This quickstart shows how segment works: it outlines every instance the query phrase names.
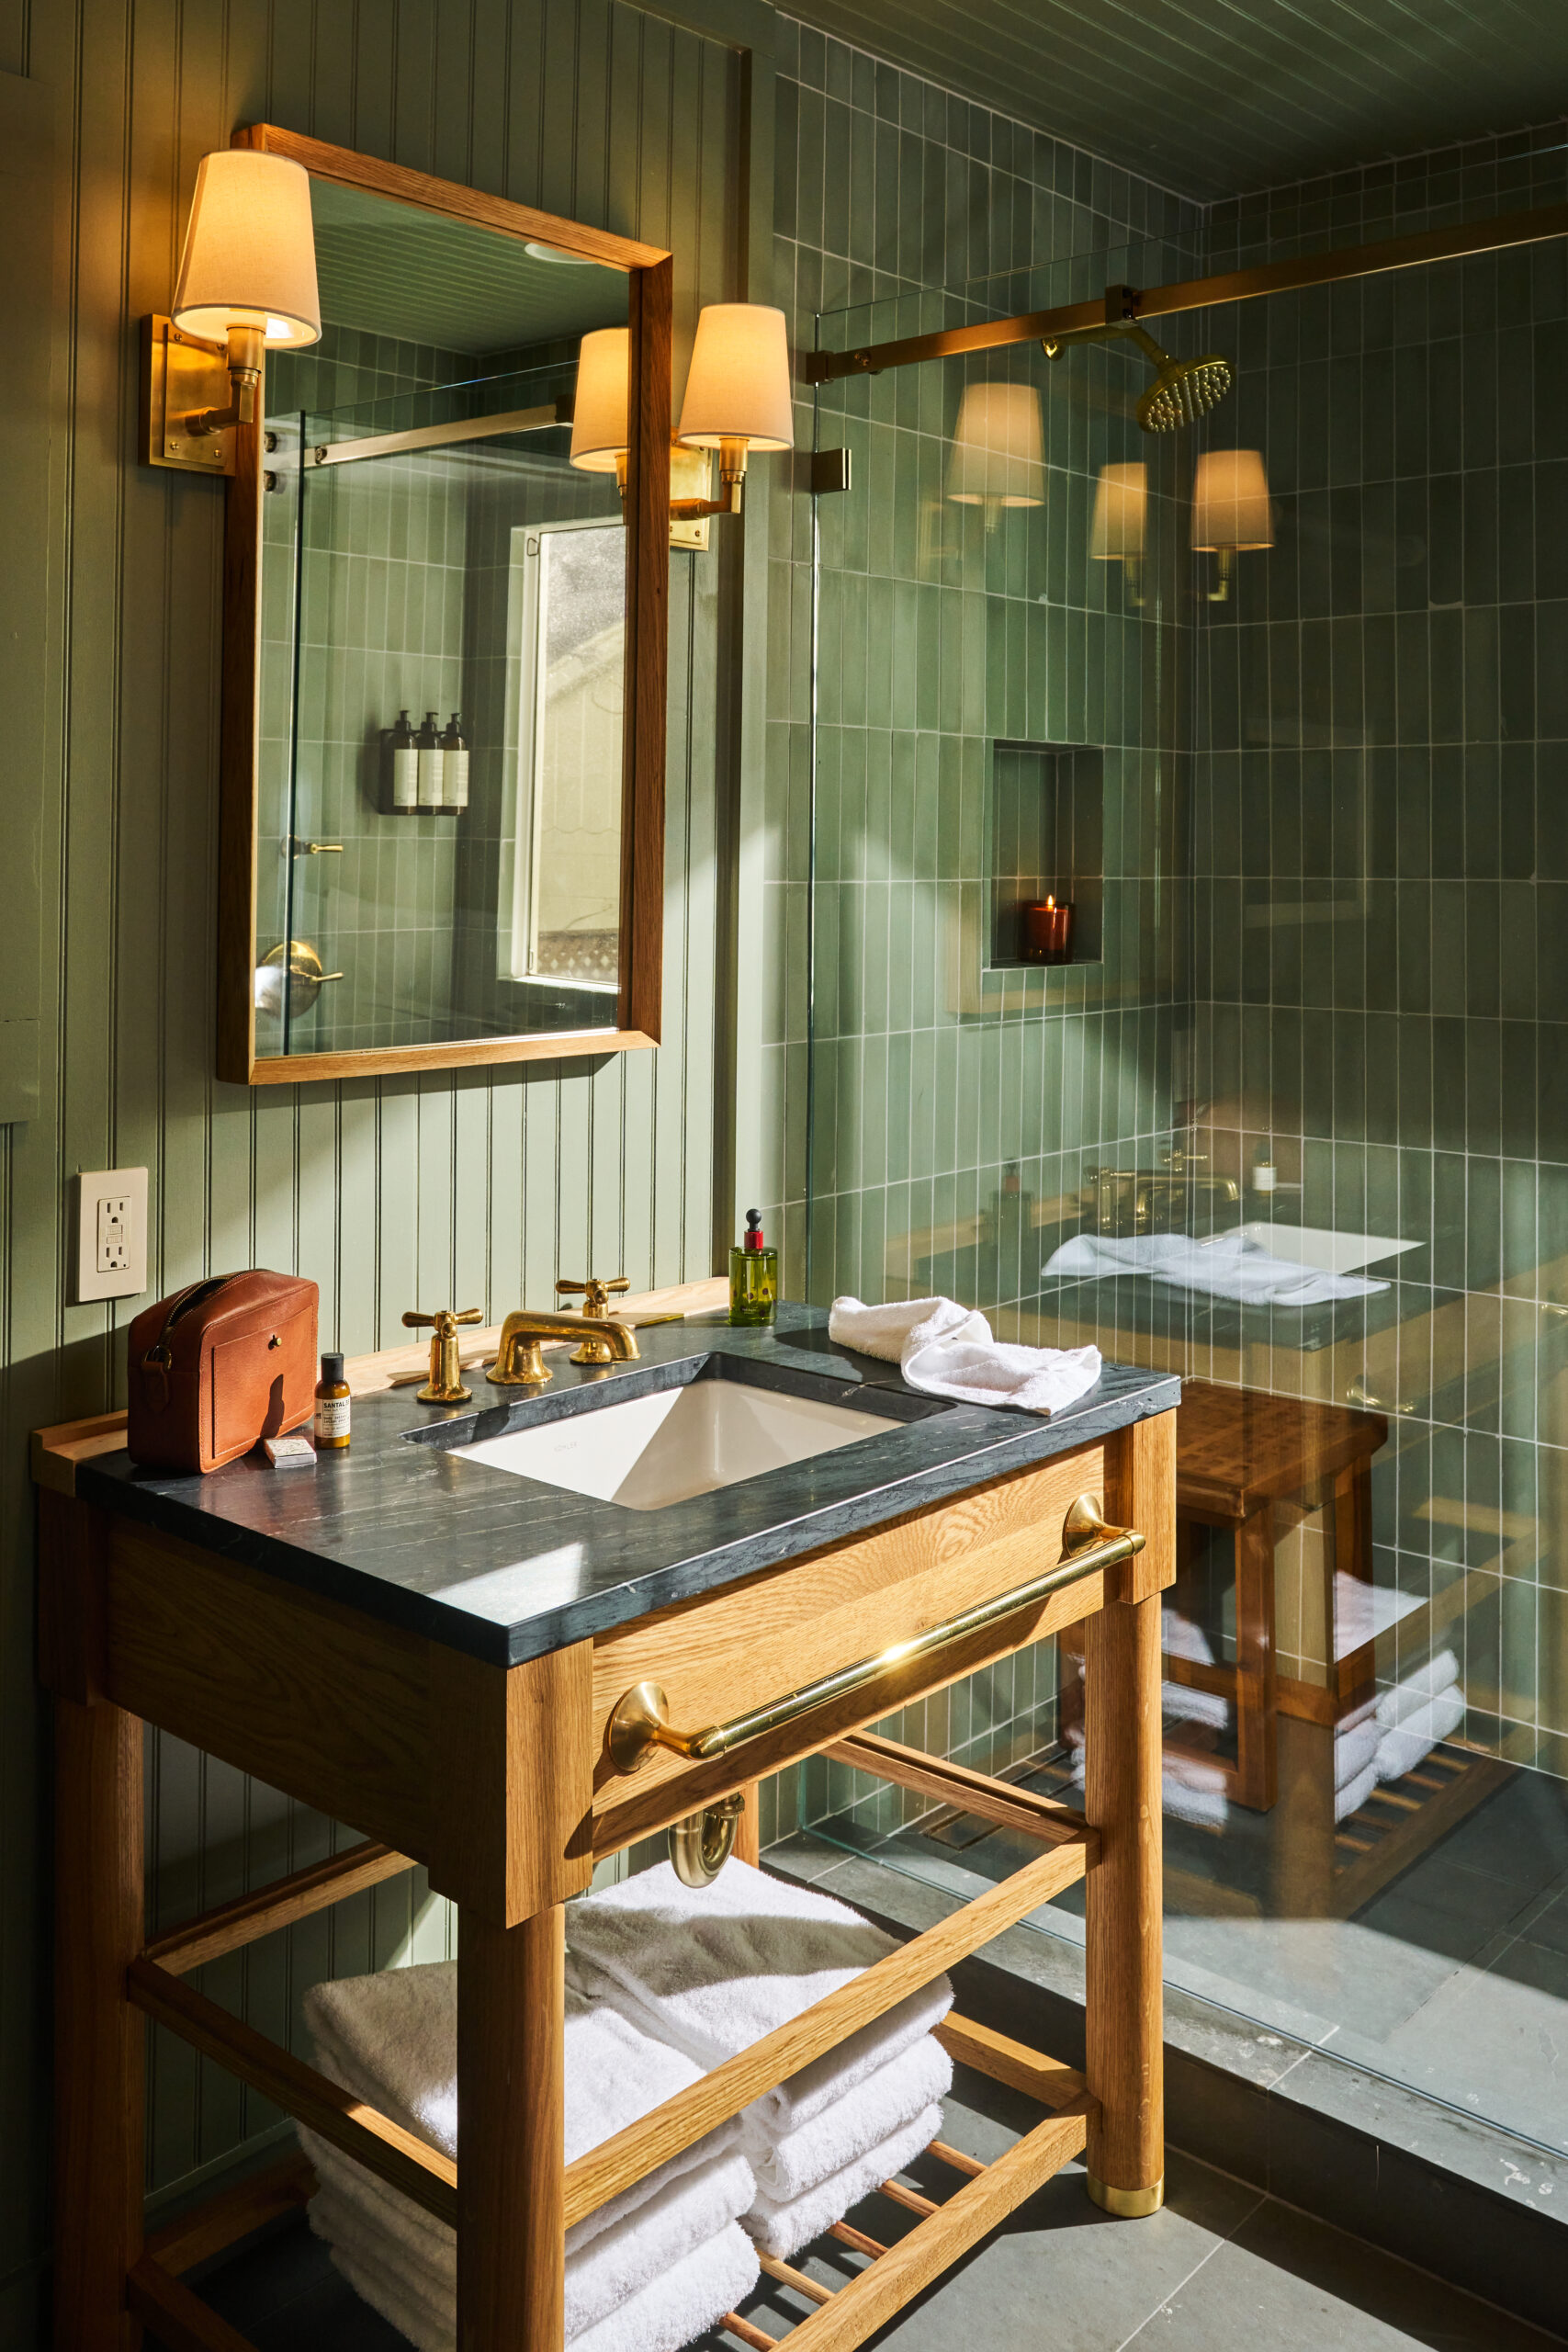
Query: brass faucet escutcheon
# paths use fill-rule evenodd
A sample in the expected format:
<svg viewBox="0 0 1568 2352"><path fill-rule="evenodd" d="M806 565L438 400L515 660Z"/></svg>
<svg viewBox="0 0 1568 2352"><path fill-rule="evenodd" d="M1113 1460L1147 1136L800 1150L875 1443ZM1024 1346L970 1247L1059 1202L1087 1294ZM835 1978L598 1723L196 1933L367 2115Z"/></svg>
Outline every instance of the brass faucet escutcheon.
<svg viewBox="0 0 1568 2352"><path fill-rule="evenodd" d="M418 1401L434 1404L453 1404L470 1400L471 1392L462 1382L457 1328L482 1322L481 1307L460 1311L443 1309L430 1316L409 1309L400 1318L405 1328L431 1328L430 1377L426 1385L416 1392Z"/></svg>
<svg viewBox="0 0 1568 2352"><path fill-rule="evenodd" d="M613 1318L592 1319L566 1312L534 1312L524 1308L508 1315L502 1329L496 1359L487 1376L491 1385L504 1387L545 1385L553 1375L542 1359L541 1342L546 1340L581 1340L570 1359L574 1363L597 1365L637 1360L640 1352L631 1326Z"/></svg>

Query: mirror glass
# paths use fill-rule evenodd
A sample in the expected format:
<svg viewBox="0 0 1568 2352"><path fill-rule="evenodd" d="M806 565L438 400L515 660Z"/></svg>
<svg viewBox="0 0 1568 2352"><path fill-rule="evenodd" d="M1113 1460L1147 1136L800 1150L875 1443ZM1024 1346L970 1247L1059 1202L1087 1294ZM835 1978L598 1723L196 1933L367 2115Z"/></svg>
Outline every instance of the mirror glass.
<svg viewBox="0 0 1568 2352"><path fill-rule="evenodd" d="M619 970L626 537L615 471L576 469L569 459L579 350L583 334L627 322L626 273L324 179L311 180L323 333L316 346L270 357L266 375L255 997L257 1057L447 1045L469 1039L615 1030Z"/></svg>

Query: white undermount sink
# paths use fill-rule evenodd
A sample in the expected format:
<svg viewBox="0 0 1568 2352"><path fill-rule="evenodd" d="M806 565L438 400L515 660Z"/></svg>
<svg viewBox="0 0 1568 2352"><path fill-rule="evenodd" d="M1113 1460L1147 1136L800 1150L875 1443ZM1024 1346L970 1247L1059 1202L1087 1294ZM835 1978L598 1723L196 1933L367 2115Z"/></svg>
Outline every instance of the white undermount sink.
<svg viewBox="0 0 1568 2352"><path fill-rule="evenodd" d="M655 1510L907 1425L901 1419L734 1381L708 1377L613 1404L586 1408L540 1425L451 1450L454 1456L635 1510Z"/></svg>
<svg viewBox="0 0 1568 2352"><path fill-rule="evenodd" d="M1421 1246L1419 1242L1378 1235L1343 1232L1334 1229L1254 1221L1240 1226L1240 1233L1274 1257L1331 1273L1353 1273L1390 1257Z"/></svg>

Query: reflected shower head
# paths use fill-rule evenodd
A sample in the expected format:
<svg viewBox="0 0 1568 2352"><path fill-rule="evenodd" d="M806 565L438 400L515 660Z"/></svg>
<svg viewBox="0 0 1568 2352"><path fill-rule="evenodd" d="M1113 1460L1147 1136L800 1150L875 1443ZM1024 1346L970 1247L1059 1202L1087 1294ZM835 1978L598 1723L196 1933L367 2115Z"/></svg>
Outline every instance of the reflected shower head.
<svg viewBox="0 0 1568 2352"><path fill-rule="evenodd" d="M1147 433L1168 431L1194 424L1227 394L1235 379L1230 361L1214 353L1190 359L1177 358L1164 351L1134 320L1110 320L1105 325L1070 329L1042 343L1047 357L1055 360L1068 343L1129 335L1156 365L1156 375L1137 401L1135 413L1139 425Z"/></svg>
<svg viewBox="0 0 1568 2352"><path fill-rule="evenodd" d="M1148 432L1170 431L1195 423L1227 394L1235 379L1229 361L1213 353L1190 359L1176 359L1160 350L1150 337L1134 328L1134 336L1157 362L1157 375L1138 400L1135 413L1140 427Z"/></svg>

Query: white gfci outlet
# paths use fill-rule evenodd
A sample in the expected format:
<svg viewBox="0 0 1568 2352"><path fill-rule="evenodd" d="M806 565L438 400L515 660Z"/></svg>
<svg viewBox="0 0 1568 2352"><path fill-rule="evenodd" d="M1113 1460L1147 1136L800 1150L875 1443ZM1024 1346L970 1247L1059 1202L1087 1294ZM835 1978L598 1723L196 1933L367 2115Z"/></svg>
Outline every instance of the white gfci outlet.
<svg viewBox="0 0 1568 2352"><path fill-rule="evenodd" d="M138 1295L147 1289L147 1171L145 1168L84 1172L77 1178L79 1201L76 1296L78 1303Z"/></svg>

